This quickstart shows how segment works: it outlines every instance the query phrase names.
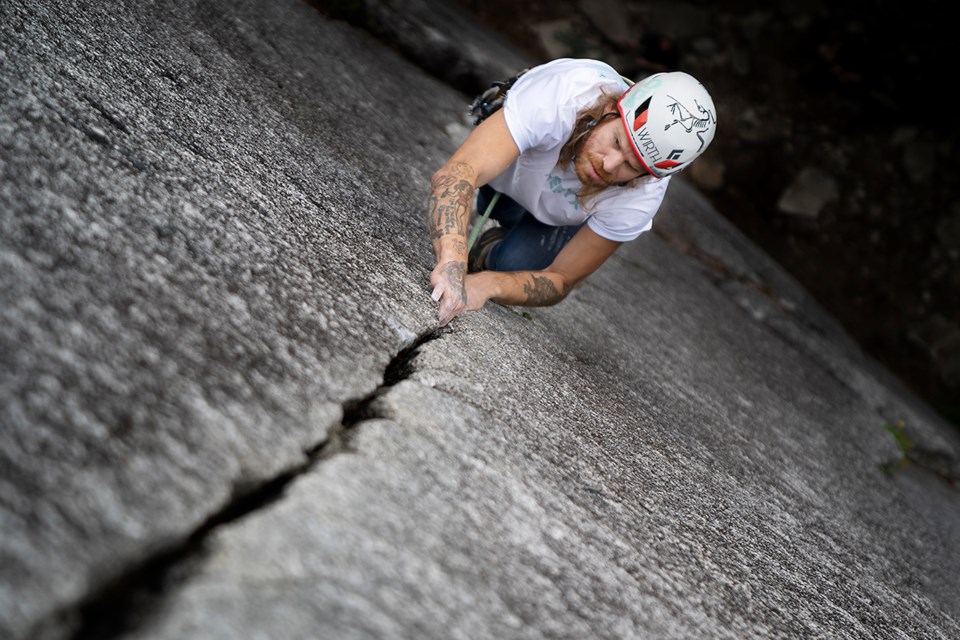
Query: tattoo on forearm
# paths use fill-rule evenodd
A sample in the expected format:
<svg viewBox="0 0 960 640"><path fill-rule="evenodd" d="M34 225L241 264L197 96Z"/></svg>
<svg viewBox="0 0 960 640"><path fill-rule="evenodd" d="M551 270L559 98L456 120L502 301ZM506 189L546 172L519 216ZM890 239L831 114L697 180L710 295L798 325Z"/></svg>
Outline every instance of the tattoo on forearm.
<svg viewBox="0 0 960 640"><path fill-rule="evenodd" d="M464 281L466 273L466 263L461 261L455 262L451 261L444 264L441 268L442 277L446 279L450 286L448 290L452 291L461 303L466 304L466 291Z"/></svg>
<svg viewBox="0 0 960 640"><path fill-rule="evenodd" d="M475 189L472 183L467 178L470 174L469 167L462 163L453 167L452 171L435 180L432 185L433 191L429 208L428 222L430 231L430 238L434 240L448 234L465 235L473 200L475 195Z"/></svg>
<svg viewBox="0 0 960 640"><path fill-rule="evenodd" d="M538 276L535 274L530 274L531 280L524 282L524 292L527 297L526 304L530 306L547 306L555 304L559 302L568 294L572 287L569 285L564 285L562 291L558 289L551 279L545 276Z"/></svg>

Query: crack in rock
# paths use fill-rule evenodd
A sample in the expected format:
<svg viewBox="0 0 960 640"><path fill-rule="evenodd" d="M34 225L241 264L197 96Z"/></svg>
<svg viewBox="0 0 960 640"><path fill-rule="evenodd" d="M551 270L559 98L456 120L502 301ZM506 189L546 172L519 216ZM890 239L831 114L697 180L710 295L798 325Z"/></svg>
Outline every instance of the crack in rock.
<svg viewBox="0 0 960 640"><path fill-rule="evenodd" d="M183 540L157 551L111 580L77 605L55 614L58 619L80 618L78 627L73 635L74 640L109 639L130 633L145 622L162 601L168 580L175 570L203 553L205 541L216 529L269 506L283 497L287 487L292 481L314 468L317 464L338 454L350 451L347 442L350 430L361 422L378 417L374 405L375 400L389 388L408 378L413 372L413 361L423 345L439 338L444 330L437 328L424 333L394 356L385 369L382 383L371 393L361 398L344 401L342 422L330 430L326 439L305 452L306 461L246 491L238 491L226 505L211 516Z"/></svg>
<svg viewBox="0 0 960 640"><path fill-rule="evenodd" d="M332 429L327 440L309 453L314 459L325 459L344 451L350 451L346 443L350 428L361 422L379 417L374 406L375 400L391 387L408 378L413 372L413 361L423 345L439 338L444 330L439 328L422 334L408 346L401 350L388 364L384 371L382 383L371 393L364 397L348 401L343 404L343 416L340 424Z"/></svg>

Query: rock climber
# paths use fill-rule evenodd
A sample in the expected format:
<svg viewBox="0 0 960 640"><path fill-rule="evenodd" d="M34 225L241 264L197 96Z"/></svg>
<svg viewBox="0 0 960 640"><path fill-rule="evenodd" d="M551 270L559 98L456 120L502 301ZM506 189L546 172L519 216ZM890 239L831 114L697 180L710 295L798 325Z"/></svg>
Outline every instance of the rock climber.
<svg viewBox="0 0 960 640"><path fill-rule="evenodd" d="M650 229L671 177L701 155L714 137L717 119L713 101L701 82L680 71L653 74L632 85L605 62L582 59L558 59L523 71L509 85L500 108L477 119L479 123L445 165L434 174L427 222L437 262L430 280L441 326L463 311L480 309L488 300L507 305L542 306L555 304L598 268L622 245ZM490 217L500 224L486 230L468 252L467 233L474 204L481 213L496 198Z"/></svg>

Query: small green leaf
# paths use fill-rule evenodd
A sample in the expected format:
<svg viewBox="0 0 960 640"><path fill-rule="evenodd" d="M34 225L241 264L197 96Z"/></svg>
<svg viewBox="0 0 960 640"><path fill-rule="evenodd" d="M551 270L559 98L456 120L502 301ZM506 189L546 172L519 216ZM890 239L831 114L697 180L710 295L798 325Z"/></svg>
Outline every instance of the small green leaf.
<svg viewBox="0 0 960 640"><path fill-rule="evenodd" d="M892 434L901 450L905 453L909 452L914 446L912 442L905 432L904 424L902 421L897 425L886 424L884 427L888 432Z"/></svg>
<svg viewBox="0 0 960 640"><path fill-rule="evenodd" d="M889 477L892 477L895 471L902 469L907 466L908 461L905 458L897 461L889 462L878 465L882 472Z"/></svg>

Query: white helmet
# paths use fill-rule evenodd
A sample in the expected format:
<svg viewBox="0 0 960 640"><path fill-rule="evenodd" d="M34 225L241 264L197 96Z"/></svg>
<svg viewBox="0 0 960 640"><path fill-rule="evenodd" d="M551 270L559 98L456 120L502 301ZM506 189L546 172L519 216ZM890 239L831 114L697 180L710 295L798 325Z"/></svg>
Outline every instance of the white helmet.
<svg viewBox="0 0 960 640"><path fill-rule="evenodd" d="M631 86L619 99L618 108L636 155L644 167L651 175L660 178L680 171L703 152L713 139L716 127L716 113L713 101L703 85L693 77L683 72L667 72L652 75Z"/></svg>

